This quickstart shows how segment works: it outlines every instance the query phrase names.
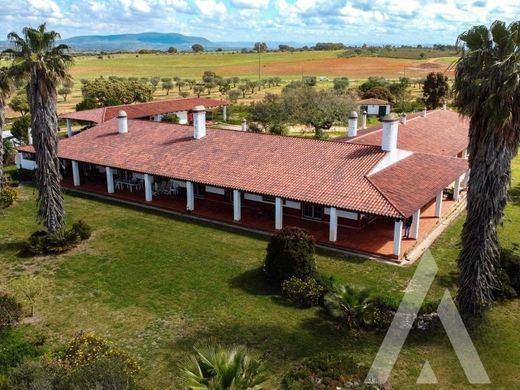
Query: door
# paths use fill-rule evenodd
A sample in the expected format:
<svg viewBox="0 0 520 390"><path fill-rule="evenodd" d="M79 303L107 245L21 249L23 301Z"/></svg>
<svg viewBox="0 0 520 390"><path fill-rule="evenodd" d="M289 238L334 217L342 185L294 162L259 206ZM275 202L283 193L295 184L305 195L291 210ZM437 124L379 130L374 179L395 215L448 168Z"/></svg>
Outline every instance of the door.
<svg viewBox="0 0 520 390"><path fill-rule="evenodd" d="M381 117L386 115L386 106L384 105L380 105L379 107L379 111L378 115Z"/></svg>

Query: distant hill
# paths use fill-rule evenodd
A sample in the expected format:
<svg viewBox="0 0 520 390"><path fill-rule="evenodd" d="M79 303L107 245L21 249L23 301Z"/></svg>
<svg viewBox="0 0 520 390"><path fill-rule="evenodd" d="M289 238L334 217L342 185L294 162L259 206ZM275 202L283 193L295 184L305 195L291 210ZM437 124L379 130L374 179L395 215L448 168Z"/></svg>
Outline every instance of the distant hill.
<svg viewBox="0 0 520 390"><path fill-rule="evenodd" d="M179 50L190 50L192 45L198 43L208 48L212 48L216 45L204 37L188 36L176 33L159 33L151 32L149 33L106 35L80 36L64 39L63 38L62 42L69 45L76 51L97 51L101 50L110 51L132 51L144 49L152 49L165 50L172 46L176 47Z"/></svg>

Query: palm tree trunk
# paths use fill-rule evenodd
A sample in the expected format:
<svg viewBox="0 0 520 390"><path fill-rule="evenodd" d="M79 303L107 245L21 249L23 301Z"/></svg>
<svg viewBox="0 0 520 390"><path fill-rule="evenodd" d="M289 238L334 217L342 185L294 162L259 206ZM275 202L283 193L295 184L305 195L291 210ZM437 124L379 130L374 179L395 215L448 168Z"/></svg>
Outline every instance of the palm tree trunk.
<svg viewBox="0 0 520 390"><path fill-rule="evenodd" d="M0 97L0 189L1 189L5 186L4 173L4 152L3 137L2 132L4 127L5 121L5 104L4 100Z"/></svg>
<svg viewBox="0 0 520 390"><path fill-rule="evenodd" d="M62 228L65 215L62 192L60 183L61 177L59 169L59 160L57 156L58 148L58 138L57 134L58 120L56 108L57 100L56 88L53 82L45 77L38 69L33 69L27 89L32 118L32 127L33 143L36 154L36 184L39 192L38 197L38 220L51 232L56 232Z"/></svg>
<svg viewBox="0 0 520 390"><path fill-rule="evenodd" d="M481 314L484 308L490 304L496 291L500 286L497 277L497 268L499 264L500 251L497 231L497 227L501 220L508 198L508 191L511 180L511 161L517 153L519 142L519 135L512 131L502 131L498 129L488 130L489 123L483 118L478 117L471 120L470 129L469 161L471 172L468 186L467 203L467 218L463 228L462 237L462 246L459 258L459 289L457 298L460 311L466 318L472 316ZM516 134L509 137L504 134Z"/></svg>

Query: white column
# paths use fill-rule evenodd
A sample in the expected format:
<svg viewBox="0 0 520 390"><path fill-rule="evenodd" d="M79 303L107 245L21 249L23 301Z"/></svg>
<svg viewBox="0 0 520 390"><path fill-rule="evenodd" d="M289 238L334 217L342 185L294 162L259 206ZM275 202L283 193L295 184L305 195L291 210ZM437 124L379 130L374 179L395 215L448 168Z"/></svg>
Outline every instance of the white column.
<svg viewBox="0 0 520 390"><path fill-rule="evenodd" d="M469 182L470 174L470 170L469 170L465 173L464 177L464 181L463 186L467 189Z"/></svg>
<svg viewBox="0 0 520 390"><path fill-rule="evenodd" d="M188 181L186 183L187 203L186 207L187 211L193 211L194 209L194 190L193 183Z"/></svg>
<svg viewBox="0 0 520 390"><path fill-rule="evenodd" d="M114 172L112 168L110 167L106 167L106 171L107 187L107 192L110 193L114 193L114 181L113 174Z"/></svg>
<svg viewBox="0 0 520 390"><path fill-rule="evenodd" d="M420 215L421 211L419 208L413 215L412 220L412 224L410 230L410 237L417 240L419 237L420 219Z"/></svg>
<svg viewBox="0 0 520 390"><path fill-rule="evenodd" d="M440 218L442 215L443 194L443 191L440 191L436 196L435 213L435 217Z"/></svg>
<svg viewBox="0 0 520 390"><path fill-rule="evenodd" d="M72 165L73 181L74 186L80 186L80 180L79 165L77 161L72 161Z"/></svg>
<svg viewBox="0 0 520 390"><path fill-rule="evenodd" d="M403 235L402 229L403 231L403 221L399 220L396 220L394 224L394 236L393 251L393 255L398 257L399 258L400 257L401 247L402 233Z"/></svg>
<svg viewBox="0 0 520 390"><path fill-rule="evenodd" d="M338 241L337 240L337 225L338 221L337 216L337 210L335 207L331 207L329 212L330 216L329 227L329 241L334 242Z"/></svg>
<svg viewBox="0 0 520 390"><path fill-rule="evenodd" d="M241 220L241 195L240 191L236 190L233 190L233 217L235 222L237 222Z"/></svg>
<svg viewBox="0 0 520 390"><path fill-rule="evenodd" d="M281 198L277 197L276 196L275 203L275 229L277 230L281 230L283 226L283 202Z"/></svg>
<svg viewBox="0 0 520 390"><path fill-rule="evenodd" d="M66 119L67 133L68 137L71 137L73 135L72 124L72 120L70 119Z"/></svg>
<svg viewBox="0 0 520 390"><path fill-rule="evenodd" d="M224 122L227 121L227 106L223 106L223 120Z"/></svg>
<svg viewBox="0 0 520 390"><path fill-rule="evenodd" d="M148 202L152 201L152 180L153 176L148 174L144 174L145 194L145 200Z"/></svg>
<svg viewBox="0 0 520 390"><path fill-rule="evenodd" d="M459 177L455 180L453 196L453 200L458 201L460 196L461 182L461 177Z"/></svg>

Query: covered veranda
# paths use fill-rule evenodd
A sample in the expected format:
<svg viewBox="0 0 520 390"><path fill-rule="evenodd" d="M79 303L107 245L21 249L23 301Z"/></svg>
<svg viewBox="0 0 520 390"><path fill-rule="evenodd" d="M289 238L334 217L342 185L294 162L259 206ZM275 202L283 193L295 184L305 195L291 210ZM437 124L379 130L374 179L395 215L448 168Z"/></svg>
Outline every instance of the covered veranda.
<svg viewBox="0 0 520 390"><path fill-rule="evenodd" d="M307 219L284 206L284 200L277 198L272 204L244 201L244 194L237 190L222 189L222 196L218 197L197 193L197 185L186 181L183 186L176 186L174 191L160 190L164 181L171 181L167 178L155 178L149 175L119 170L87 164L68 161L64 165L62 186L66 188L136 204L141 204L177 213L264 232L273 233L284 226L297 226L309 230L319 244L371 256L399 260L434 229L444 216L449 214L457 204L457 200L450 199L442 192L415 213L409 238L404 237L404 222L382 217L371 218L369 223L361 227L347 226L337 222L329 223L333 219L319 221ZM460 179L457 193L461 192ZM134 184L124 185L117 185L122 182Z"/></svg>

